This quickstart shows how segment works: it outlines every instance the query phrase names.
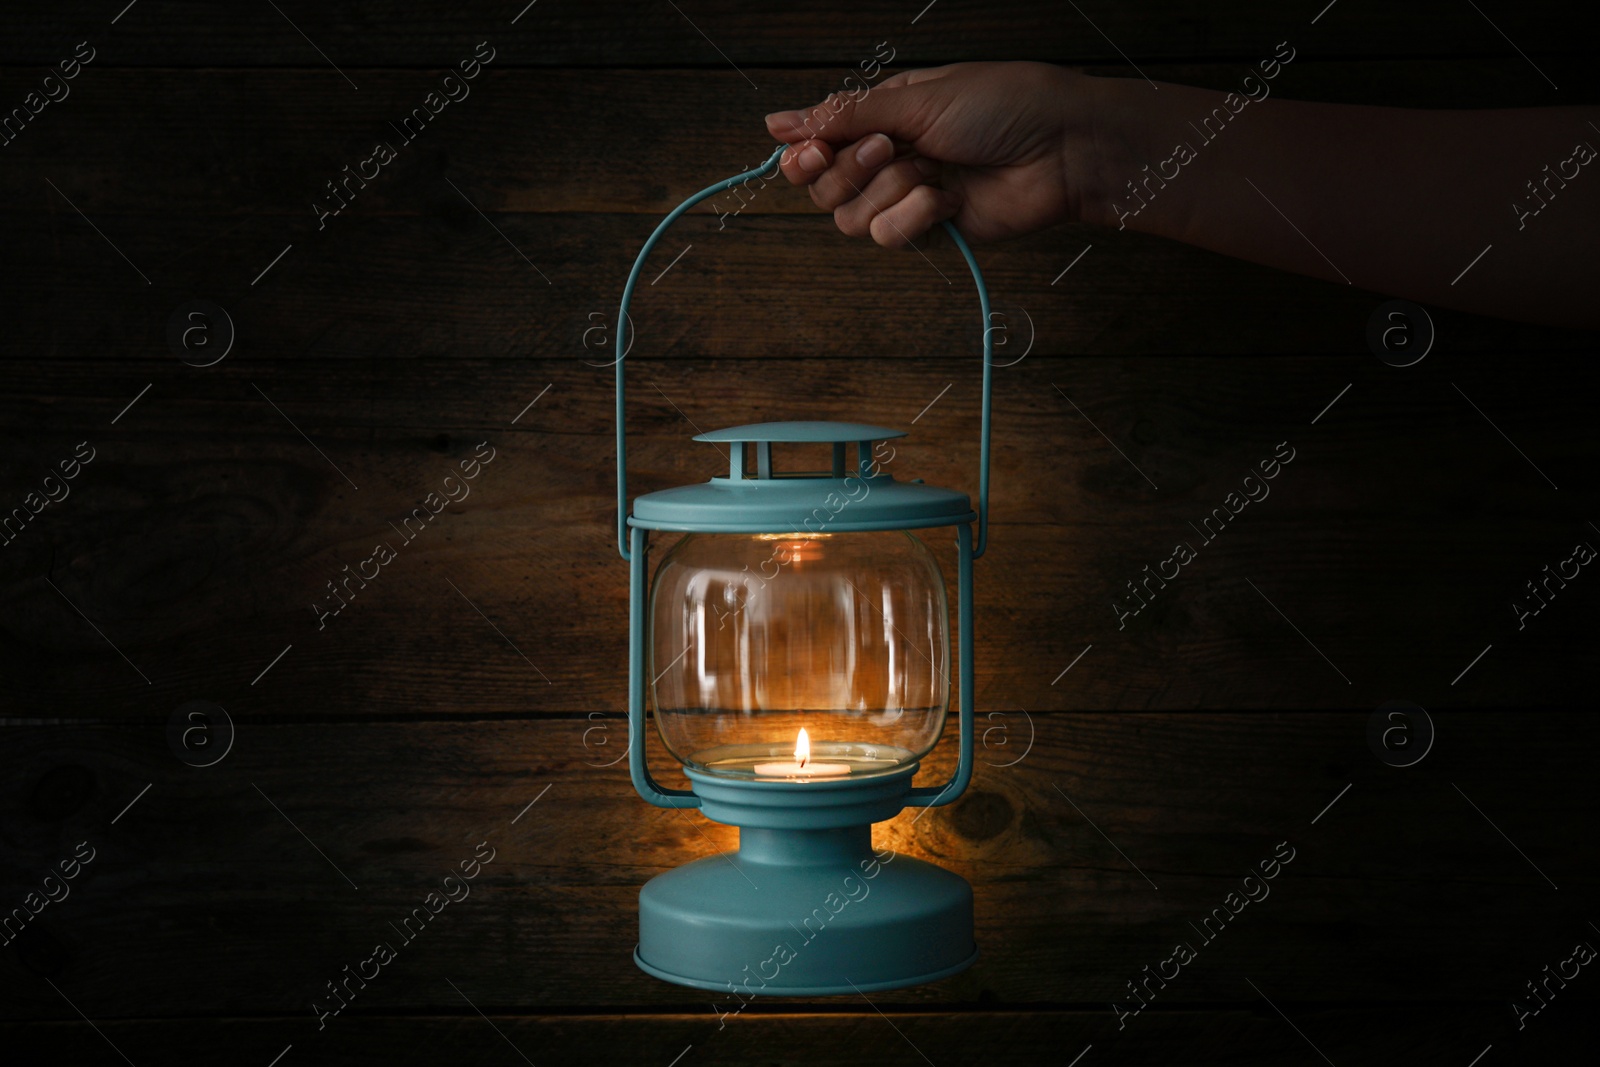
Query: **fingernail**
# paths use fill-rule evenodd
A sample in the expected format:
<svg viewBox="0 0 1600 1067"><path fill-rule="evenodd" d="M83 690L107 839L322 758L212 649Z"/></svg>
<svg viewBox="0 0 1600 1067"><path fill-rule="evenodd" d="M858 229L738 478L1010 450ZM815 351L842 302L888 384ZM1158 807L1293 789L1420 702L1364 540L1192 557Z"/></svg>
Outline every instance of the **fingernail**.
<svg viewBox="0 0 1600 1067"><path fill-rule="evenodd" d="M924 157L918 157L914 160L914 164L921 174L926 177L931 177L939 173L941 167L938 161Z"/></svg>
<svg viewBox="0 0 1600 1067"><path fill-rule="evenodd" d="M798 156L798 161L801 169L809 173L815 172L824 168L826 164L825 158L818 148L813 145L804 149Z"/></svg>
<svg viewBox="0 0 1600 1067"><path fill-rule="evenodd" d="M882 134L875 134L866 140L857 151L856 158L859 165L868 168L876 167L888 161L893 153L893 147L889 138Z"/></svg>
<svg viewBox="0 0 1600 1067"><path fill-rule="evenodd" d="M786 125L791 123L796 112L792 111L782 111L771 113L765 116L765 121L768 126L779 125Z"/></svg>

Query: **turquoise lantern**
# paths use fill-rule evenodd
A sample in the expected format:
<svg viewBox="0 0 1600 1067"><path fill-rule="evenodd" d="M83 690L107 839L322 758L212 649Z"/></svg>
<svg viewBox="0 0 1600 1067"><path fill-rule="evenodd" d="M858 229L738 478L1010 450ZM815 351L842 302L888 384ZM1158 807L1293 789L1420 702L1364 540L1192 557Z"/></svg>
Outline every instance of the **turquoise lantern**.
<svg viewBox="0 0 1600 1067"><path fill-rule="evenodd" d="M759 423L699 434L694 440L726 446L732 460L726 478L644 494L628 504L624 408L628 307L645 261L663 233L687 208L774 168L784 147L760 166L696 193L665 217L644 244L627 279L618 316L615 359L619 551L630 566L629 759L632 781L642 798L662 808L698 808L705 817L741 828L738 850L695 861L654 878L641 889L637 965L658 979L738 996L851 994L915 985L959 973L976 959L971 886L960 876L914 857L872 848L871 827L909 807L938 807L959 798L971 779L974 756L972 563L984 553L987 515L992 351L988 295L973 253L953 226L945 225L976 280L983 325L981 457L977 508L967 494L894 477L887 469L899 431L869 424L813 421ZM950 693L949 615L944 576L919 535L942 528L955 530L958 599L959 756L953 776L941 785L913 786L912 778L945 729ZM647 699L666 749L681 762L692 789L663 788L650 775L645 740ZM681 535L650 575L647 556L652 533ZM798 470L794 456L807 451L821 459L822 469Z"/></svg>

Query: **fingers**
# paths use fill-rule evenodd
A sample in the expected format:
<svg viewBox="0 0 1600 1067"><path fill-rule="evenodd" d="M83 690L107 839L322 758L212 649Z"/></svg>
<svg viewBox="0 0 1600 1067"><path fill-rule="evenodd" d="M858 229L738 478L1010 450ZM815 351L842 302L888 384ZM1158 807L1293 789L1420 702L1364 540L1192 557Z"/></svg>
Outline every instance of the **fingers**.
<svg viewBox="0 0 1600 1067"><path fill-rule="evenodd" d="M870 237L886 248L908 247L935 224L956 214L961 202L955 194L926 184L941 168L936 161L918 156L894 161L895 146L884 134L873 134L835 153L825 142L800 141L779 165L793 183L809 185L813 202L834 214L837 227L849 237ZM820 160L824 163L820 169L807 169Z"/></svg>
<svg viewBox="0 0 1600 1067"><path fill-rule="evenodd" d="M870 221L870 234L879 245L891 249L910 247L937 224L955 216L960 207L960 199L956 194L927 185L918 185L894 206L886 208Z"/></svg>
<svg viewBox="0 0 1600 1067"><path fill-rule="evenodd" d="M940 166L930 159L904 158L895 162L897 144L912 144L932 126L946 103L940 81L955 65L897 73L856 99L835 93L817 107L774 113L765 117L769 134L790 146L780 160L780 170L792 184L809 186L812 199L821 208L834 212L837 226L848 236L869 236L886 248L907 247L939 222L956 215L961 201L955 194L926 184Z"/></svg>
<svg viewBox="0 0 1600 1067"><path fill-rule="evenodd" d="M923 182L936 165L931 161L919 159L905 159L886 166L861 187L860 191L835 209L834 216L839 230L850 237L869 237L871 223L883 211L897 204Z"/></svg>
<svg viewBox="0 0 1600 1067"><path fill-rule="evenodd" d="M893 85L899 75L853 99L845 94L836 93L816 107L772 113L766 117L768 132L777 140L791 144L819 138L835 145L851 143L878 131L897 141L914 142L926 132L943 109L949 92L942 88L943 80L937 76L912 81L908 71L906 81Z"/></svg>
<svg viewBox="0 0 1600 1067"><path fill-rule="evenodd" d="M835 157L832 165L818 174L811 182L811 196L814 203L825 210L832 211L856 197L882 167L891 162L895 153L893 142L882 133L874 133L840 151Z"/></svg>
<svg viewBox="0 0 1600 1067"><path fill-rule="evenodd" d="M781 142L793 144L813 138L824 128L829 105L837 100L837 106L842 107L846 102L843 97L836 94L822 104L812 108L776 112L766 115L765 120L769 135ZM822 112L824 116L814 119L813 112Z"/></svg>
<svg viewBox="0 0 1600 1067"><path fill-rule="evenodd" d="M794 185L808 185L822 174L835 161L834 149L823 140L807 139L791 144L779 159L779 167L784 176Z"/></svg>

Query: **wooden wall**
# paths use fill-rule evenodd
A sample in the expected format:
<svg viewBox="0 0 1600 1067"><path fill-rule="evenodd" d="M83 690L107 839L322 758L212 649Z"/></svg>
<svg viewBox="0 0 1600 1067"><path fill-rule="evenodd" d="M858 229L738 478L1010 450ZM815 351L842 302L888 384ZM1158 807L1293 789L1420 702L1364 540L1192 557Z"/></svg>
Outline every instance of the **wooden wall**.
<svg viewBox="0 0 1600 1067"><path fill-rule="evenodd" d="M982 961L958 979L896 993L756 1005L721 1023L709 997L648 979L631 964L637 888L652 875L734 842L734 830L639 802L622 765L626 573L615 552L608 322L632 256L659 216L693 190L765 158L762 114L818 100L886 40L901 67L972 58L1031 58L1220 87L1285 38L1300 54L1276 85L1289 97L1469 108L1594 102L1593 16L1559 4L1185 3L598 3L232 5L116 0L12 12L0 48L0 105L10 109L87 39L96 57L0 154L5 300L2 515L87 441L95 457L0 550L0 912L18 906L84 841L95 857L0 953L3 1040L67 1063L548 1063L919 1063L1244 1064L1549 1062L1589 1047L1599 979L1574 978L1519 1030L1511 1002L1598 930L1593 706L1596 579L1580 577L1520 628L1510 604L1580 541L1600 542L1592 336L1434 310L1438 342L1418 366L1388 367L1364 341L1380 295L1276 273L1153 238L1067 226L978 252L1008 330L995 388L994 526L976 579L981 769L959 804L879 826L877 842L946 864L974 882ZM930 240L927 260L843 239L803 194L772 184L726 227L697 212L664 241L657 266L693 248L636 301L630 424L637 491L708 477L718 454L687 439L699 428L802 415L911 427L894 473L965 488L976 476L979 323L953 247ZM346 1011L320 1028L310 1004L483 840L496 851L469 898L448 908ZM1281 841L1296 851L1279 880L1137 1017L1110 1007ZM344 211L319 225L313 201L484 40L495 59ZM1295 460L1168 588L1120 628L1112 603L1284 441ZM311 606L483 441L494 454L472 486L336 617ZM1367 738L1376 708L1400 699L1428 709L1437 738L1413 767L1380 763ZM167 340L174 311L199 298L225 308L237 337L220 363L187 366ZM168 725L190 700L220 705L236 728L226 757L203 769L176 758Z"/></svg>

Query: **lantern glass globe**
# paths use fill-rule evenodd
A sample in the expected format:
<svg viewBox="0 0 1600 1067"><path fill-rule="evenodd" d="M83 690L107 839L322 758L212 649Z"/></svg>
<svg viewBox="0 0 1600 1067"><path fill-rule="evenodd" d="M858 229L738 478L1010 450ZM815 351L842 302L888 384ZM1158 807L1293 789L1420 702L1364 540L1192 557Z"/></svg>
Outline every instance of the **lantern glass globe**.
<svg viewBox="0 0 1600 1067"><path fill-rule="evenodd" d="M949 704L949 616L944 578L934 556L919 539L903 531L799 534L689 534L678 540L658 568L650 591L649 673L659 732L670 753L690 768L735 778L760 778L777 772L756 769L785 766L794 777L807 777L806 763L794 766L800 729L807 731L805 758L828 775L844 764L855 777L891 772L925 756L940 738Z"/></svg>

